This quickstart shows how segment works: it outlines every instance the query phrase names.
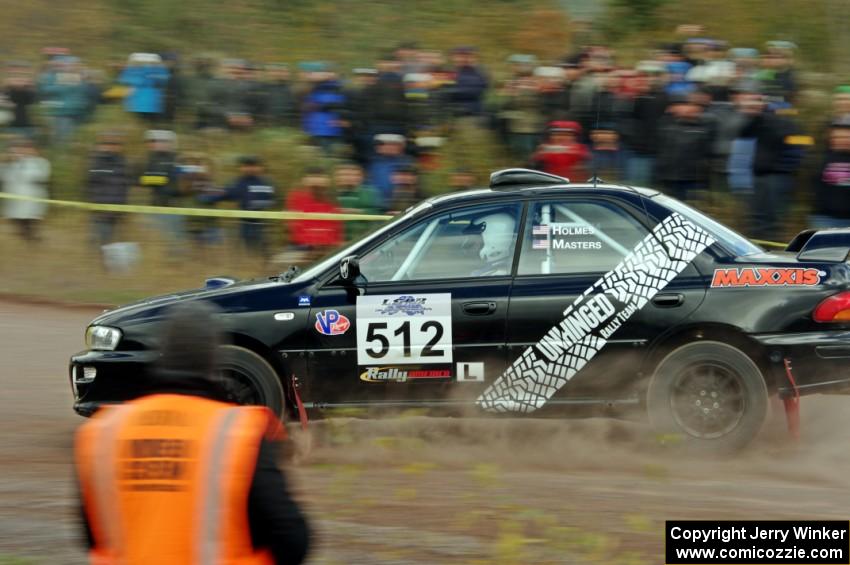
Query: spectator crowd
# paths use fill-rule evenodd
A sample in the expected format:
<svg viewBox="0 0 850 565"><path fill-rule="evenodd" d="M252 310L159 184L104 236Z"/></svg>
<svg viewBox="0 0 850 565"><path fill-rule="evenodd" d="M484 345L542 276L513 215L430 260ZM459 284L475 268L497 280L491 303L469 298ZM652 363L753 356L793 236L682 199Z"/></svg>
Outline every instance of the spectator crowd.
<svg viewBox="0 0 850 565"><path fill-rule="evenodd" d="M61 148L73 140L79 126L92 118L99 104L121 101L126 111L145 125L147 153L142 169L129 165L120 131L101 131L93 149L85 185L88 201L113 204L127 203L131 186L143 187L155 206L203 207L229 200L241 209L380 214L399 212L423 197L420 175L433 169L439 149L463 126L493 129L504 144L507 165L528 166L583 182L592 176L605 181L652 186L709 211L720 194L733 199L746 214L745 233L759 239L780 239L797 186L805 189L812 211L809 221L813 227L850 226L850 84L834 89L831 113L820 123L800 124L797 113L800 96L795 44L772 40L759 49L733 46L707 37L699 26L682 26L675 42L658 46L634 66L620 65L612 50L602 45L586 45L558 60L540 61L532 54L514 54L504 62L504 80L495 81L481 63L475 47L458 47L446 53L407 43L381 55L373 66L343 71L328 61L305 61L294 66L202 57L184 61L175 53L134 53L112 74L87 68L66 49L46 49L40 70L20 61L6 65L0 97L0 122L10 135L2 175L4 192L44 197L51 167L37 147ZM275 127L299 129L325 158L305 165L302 179L284 191L267 173L259 156L242 156L231 183L217 187L209 155L179 151L177 131L227 130L235 133ZM300 220L286 223L288 244L297 250L322 251L358 234L359 226L331 220ZM220 242L223 234L215 219L164 214L158 221L161 232L175 241L190 237L203 246ZM7 200L4 212L25 239L36 241L43 204ZM264 255L270 252L265 221L242 219L239 231L244 246ZM102 246L116 240L121 214L98 212L92 218L92 240ZM466 167L453 170L447 191L469 188L479 180ZM813 179L801 174L806 157L815 163Z"/></svg>

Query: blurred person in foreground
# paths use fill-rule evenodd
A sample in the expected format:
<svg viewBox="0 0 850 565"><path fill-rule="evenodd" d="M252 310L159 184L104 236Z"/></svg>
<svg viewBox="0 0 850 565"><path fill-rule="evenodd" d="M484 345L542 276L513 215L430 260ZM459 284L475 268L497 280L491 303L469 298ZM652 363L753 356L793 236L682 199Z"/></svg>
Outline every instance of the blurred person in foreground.
<svg viewBox="0 0 850 565"><path fill-rule="evenodd" d="M87 195L90 202L101 204L119 205L127 203L128 192L131 186L130 173L123 151L123 137L116 132L104 132L98 136L94 150L91 156L87 177ZM113 242L116 230L122 218L122 214L117 212L95 211L91 215L92 229L92 240L98 248Z"/></svg>
<svg viewBox="0 0 850 565"><path fill-rule="evenodd" d="M833 123L830 129L828 147L822 163L817 170L814 184L815 192L814 212L809 219L810 227L819 228L825 228L846 227L850 226L850 115Z"/></svg>
<svg viewBox="0 0 850 565"><path fill-rule="evenodd" d="M547 140L539 146L531 158L532 168L569 179L574 181L584 176L586 171L585 165L590 156L588 147L579 141L582 129L578 123L573 121L554 121L549 124Z"/></svg>
<svg viewBox="0 0 850 565"><path fill-rule="evenodd" d="M40 156L33 142L27 138L13 138L10 144L6 162L2 169L2 190L6 193L28 198L48 198L47 186L51 175L51 166L48 160ZM4 216L15 224L19 236L26 241L31 243L39 241L40 236L38 227L46 212L47 204L28 200L7 199L4 208Z"/></svg>
<svg viewBox="0 0 850 565"><path fill-rule="evenodd" d="M263 161L258 156L242 156L239 161L239 177L230 183L222 193L199 197L203 202L212 203L228 200L237 202L241 210L248 211L268 211L275 203L275 187L265 176L265 167ZM240 234L243 244L248 250L259 253L263 257L267 257L267 246L265 230L265 220L252 218L241 218L240 223Z"/></svg>
<svg viewBox="0 0 850 565"><path fill-rule="evenodd" d="M375 188L365 183L363 169L355 162L345 162L336 166L333 173L336 192L336 199L341 212L356 214L376 214L380 211L377 192ZM345 227L346 240L350 241L368 231L372 222L364 221L347 221Z"/></svg>
<svg viewBox="0 0 850 565"><path fill-rule="evenodd" d="M325 170L320 167L309 167L301 181L301 186L291 191L288 195L286 201L286 210L292 212L317 213L339 213L339 208L331 192L331 180ZM332 220L301 219L287 221L289 244L298 250L318 254L343 244L344 225L338 220Z"/></svg>
<svg viewBox="0 0 850 565"><path fill-rule="evenodd" d="M310 543L306 519L287 490L286 477L277 463L279 447L286 434L277 417L265 407L229 404L225 384L219 375L218 353L224 340L213 305L191 300L169 308L164 324L161 356L148 381L148 393L133 401L103 408L78 430L75 443L75 460L85 538L91 563L161 564L206 563L300 564L304 560Z"/></svg>

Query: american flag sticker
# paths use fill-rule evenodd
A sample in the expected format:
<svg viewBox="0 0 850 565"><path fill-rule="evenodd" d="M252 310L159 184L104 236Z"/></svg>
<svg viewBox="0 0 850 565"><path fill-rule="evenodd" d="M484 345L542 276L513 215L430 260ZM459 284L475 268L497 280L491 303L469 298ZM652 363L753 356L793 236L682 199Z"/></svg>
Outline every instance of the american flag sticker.
<svg viewBox="0 0 850 565"><path fill-rule="evenodd" d="M532 249L548 249L550 245L549 241L550 227L549 225L544 224L540 225L532 226Z"/></svg>

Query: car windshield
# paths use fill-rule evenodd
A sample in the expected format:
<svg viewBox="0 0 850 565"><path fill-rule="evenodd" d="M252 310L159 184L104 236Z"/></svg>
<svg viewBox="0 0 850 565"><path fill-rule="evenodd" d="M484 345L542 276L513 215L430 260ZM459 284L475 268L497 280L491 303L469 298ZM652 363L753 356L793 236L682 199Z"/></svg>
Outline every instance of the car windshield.
<svg viewBox="0 0 850 565"><path fill-rule="evenodd" d="M398 223L404 221L408 218L431 206L430 202L426 201L408 209L402 214L380 225L371 232L354 242L349 243L334 251L308 268L291 281L293 283L298 283L312 279L317 277L332 266L338 264L342 258L352 254L351 250L361 245L378 237L389 230Z"/></svg>
<svg viewBox="0 0 850 565"><path fill-rule="evenodd" d="M654 198L660 204L680 214L708 232L725 248L738 256L742 256L762 253L763 249L740 234L676 199L660 194Z"/></svg>

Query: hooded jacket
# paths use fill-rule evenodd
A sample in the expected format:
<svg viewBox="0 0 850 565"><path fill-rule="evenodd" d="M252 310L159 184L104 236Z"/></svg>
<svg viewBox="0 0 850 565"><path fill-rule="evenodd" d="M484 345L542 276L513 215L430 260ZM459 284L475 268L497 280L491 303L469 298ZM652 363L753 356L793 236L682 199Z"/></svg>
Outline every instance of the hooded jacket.
<svg viewBox="0 0 850 565"><path fill-rule="evenodd" d="M159 365L147 376L151 394L172 394L194 396L228 402L228 392L222 381L211 377L215 371L218 346L218 333L216 325L210 323L210 308L204 303L187 302L176 306L184 312L178 324L174 319L166 328ZM309 532L305 518L288 492L284 476L277 465L279 443L264 439L260 445L257 460L249 490L247 514L252 543L255 548L269 548L277 565L296 565L304 561L309 543ZM84 526L87 546L91 549L95 542L91 527L81 501L80 510Z"/></svg>

